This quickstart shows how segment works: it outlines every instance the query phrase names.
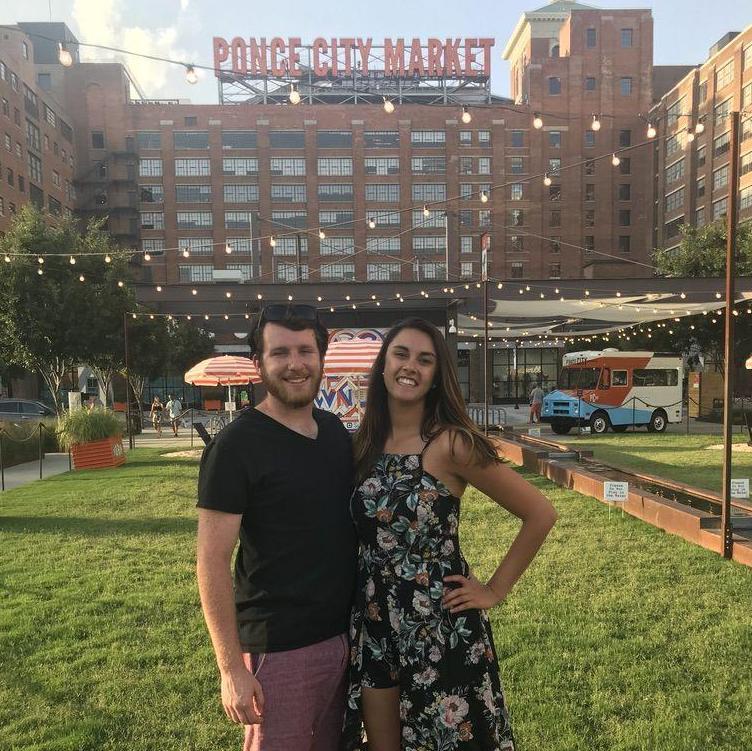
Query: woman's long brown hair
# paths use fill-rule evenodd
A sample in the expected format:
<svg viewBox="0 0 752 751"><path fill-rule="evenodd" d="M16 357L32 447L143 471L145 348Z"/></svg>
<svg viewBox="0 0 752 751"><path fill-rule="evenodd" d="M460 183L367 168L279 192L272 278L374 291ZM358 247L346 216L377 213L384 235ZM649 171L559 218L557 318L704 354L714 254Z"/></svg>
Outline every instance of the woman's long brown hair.
<svg viewBox="0 0 752 751"><path fill-rule="evenodd" d="M388 332L372 368L369 381L365 414L354 440L354 453L357 479L363 480L382 452L391 429L387 390L384 381L384 371L388 347L399 333L408 329L416 330L430 336L438 359L434 381L435 386L426 393L424 414L420 431L422 439L428 441L447 429L451 429L470 449L471 461L484 466L499 460L493 444L476 426L467 414L457 375L446 341L438 329L432 323L420 318L409 318L394 325Z"/></svg>

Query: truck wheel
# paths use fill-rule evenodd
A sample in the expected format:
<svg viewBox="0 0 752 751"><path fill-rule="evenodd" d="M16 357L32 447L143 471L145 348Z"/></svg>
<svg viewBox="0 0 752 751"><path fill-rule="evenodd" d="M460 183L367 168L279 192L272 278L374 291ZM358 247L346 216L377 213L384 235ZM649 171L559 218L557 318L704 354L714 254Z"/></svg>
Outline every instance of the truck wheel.
<svg viewBox="0 0 752 751"><path fill-rule="evenodd" d="M656 410L652 415L649 423L647 427L648 431L652 433L660 433L665 432L667 425L667 418L666 413L662 410Z"/></svg>
<svg viewBox="0 0 752 751"><path fill-rule="evenodd" d="M565 435L569 433L571 429L571 425L566 424L558 422L552 422L551 425L552 432L558 435Z"/></svg>
<svg viewBox="0 0 752 751"><path fill-rule="evenodd" d="M602 434L606 432L611 424L606 413L601 411L597 411L591 416L590 421L591 432L595 434Z"/></svg>

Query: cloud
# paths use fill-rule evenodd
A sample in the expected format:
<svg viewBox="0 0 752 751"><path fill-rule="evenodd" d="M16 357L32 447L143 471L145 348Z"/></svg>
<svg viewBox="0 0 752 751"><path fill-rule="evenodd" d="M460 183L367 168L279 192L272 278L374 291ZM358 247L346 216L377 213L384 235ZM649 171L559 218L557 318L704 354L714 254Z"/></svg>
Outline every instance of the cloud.
<svg viewBox="0 0 752 751"><path fill-rule="evenodd" d="M178 30L180 15L172 25L154 29L123 23L123 11L128 0L75 0L72 15L77 25L81 41L111 47L173 60L190 61L192 55L179 45ZM117 60L124 63L147 96L154 97L164 94L173 95L185 78L183 68L164 62L92 48L81 47L82 60ZM188 7L188 0L180 0L181 12Z"/></svg>

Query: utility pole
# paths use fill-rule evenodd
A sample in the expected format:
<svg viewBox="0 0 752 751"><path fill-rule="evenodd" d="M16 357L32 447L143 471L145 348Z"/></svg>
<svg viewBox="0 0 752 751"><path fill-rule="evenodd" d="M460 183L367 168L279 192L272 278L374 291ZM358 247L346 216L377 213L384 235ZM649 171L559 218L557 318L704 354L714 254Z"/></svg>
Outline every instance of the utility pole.
<svg viewBox="0 0 752 751"><path fill-rule="evenodd" d="M129 369L128 340L127 314L125 311L123 314L124 340L124 351L126 391L126 428L128 437L129 449L134 449L134 442L131 421L131 411Z"/></svg>
<svg viewBox="0 0 752 751"><path fill-rule="evenodd" d="M295 237L296 239L296 282L300 284L303 280L302 278L301 241L300 233L296 233Z"/></svg>

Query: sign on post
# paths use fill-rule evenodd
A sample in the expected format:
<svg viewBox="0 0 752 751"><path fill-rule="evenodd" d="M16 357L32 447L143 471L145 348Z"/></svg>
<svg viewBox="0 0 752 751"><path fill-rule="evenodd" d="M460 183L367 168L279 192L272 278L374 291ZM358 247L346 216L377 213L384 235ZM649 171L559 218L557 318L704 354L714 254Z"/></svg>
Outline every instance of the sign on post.
<svg viewBox="0 0 752 751"><path fill-rule="evenodd" d="M730 497L733 499L750 499L750 482L748 478L742 479L735 479L731 478L731 488Z"/></svg>
<svg viewBox="0 0 752 751"><path fill-rule="evenodd" d="M603 486L603 500L609 502L618 502L622 503L628 501L628 482L614 481L604 481Z"/></svg>

